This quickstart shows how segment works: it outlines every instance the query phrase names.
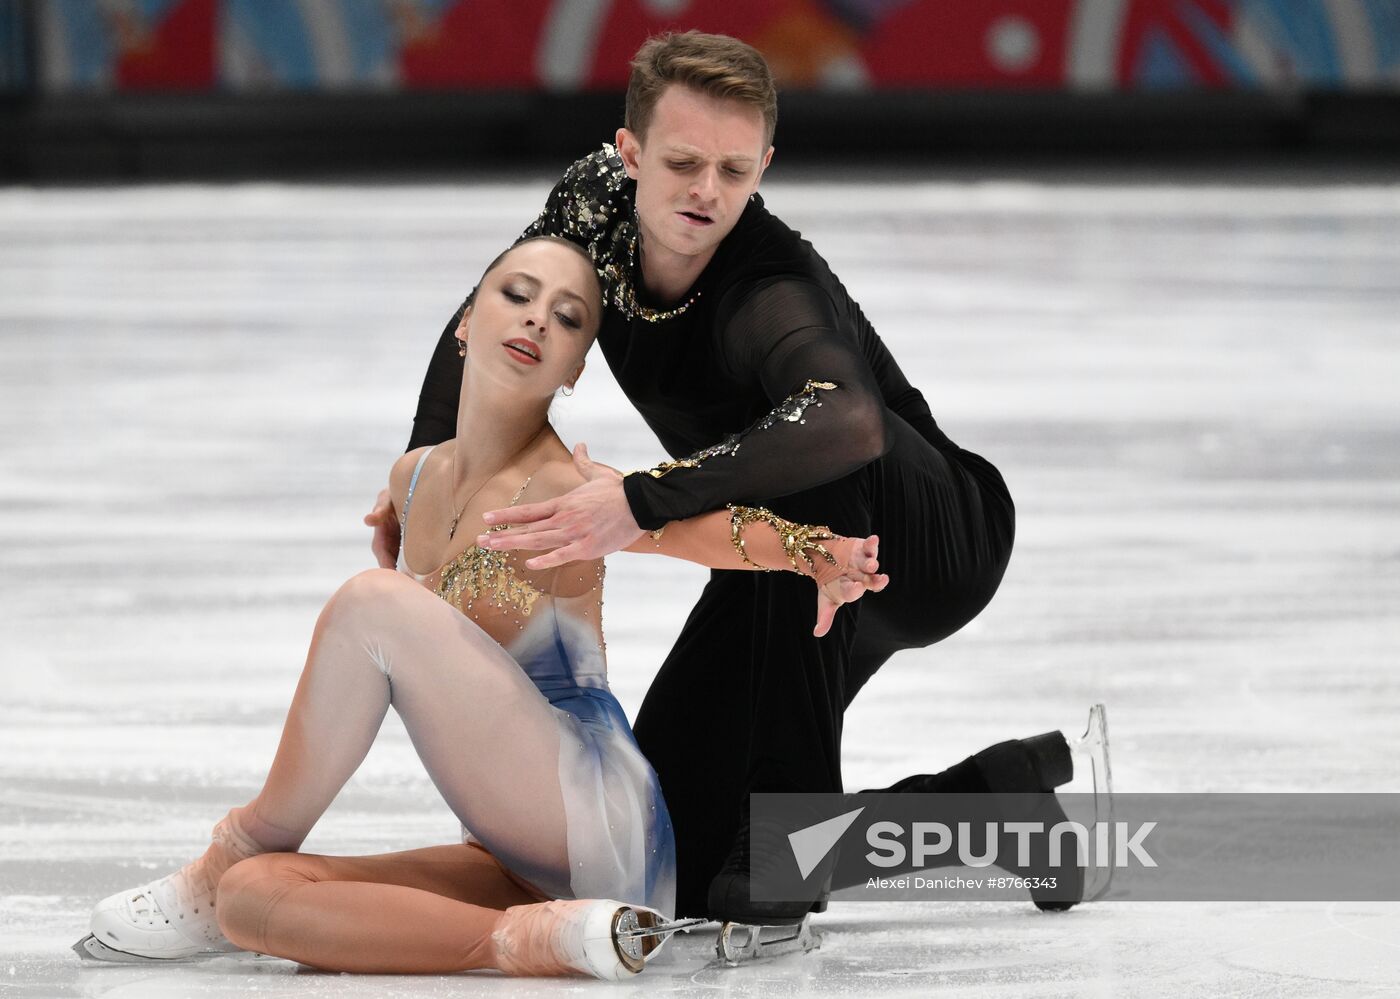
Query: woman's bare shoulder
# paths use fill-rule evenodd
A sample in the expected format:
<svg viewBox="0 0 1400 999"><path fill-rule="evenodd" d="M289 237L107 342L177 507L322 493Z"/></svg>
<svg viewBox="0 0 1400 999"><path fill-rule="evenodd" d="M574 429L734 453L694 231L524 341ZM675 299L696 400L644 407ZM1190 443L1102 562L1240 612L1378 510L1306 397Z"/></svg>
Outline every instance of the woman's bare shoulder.
<svg viewBox="0 0 1400 999"><path fill-rule="evenodd" d="M527 502L537 502L563 495L586 481L573 462L571 456L566 452L561 456L552 456L531 473L529 486L523 499Z"/></svg>
<svg viewBox="0 0 1400 999"><path fill-rule="evenodd" d="M391 468L389 477L390 493L396 509L401 511L414 470L422 456L430 449L428 445L407 452L396 460Z"/></svg>
<svg viewBox="0 0 1400 999"><path fill-rule="evenodd" d="M592 601L601 600L601 589L603 582L604 559L596 558L565 563L554 570L547 588L554 597L567 599L587 597ZM587 479L580 473L567 451L560 456L553 457L538 467L532 475L527 489L522 498L523 503L542 502L558 497L585 483Z"/></svg>

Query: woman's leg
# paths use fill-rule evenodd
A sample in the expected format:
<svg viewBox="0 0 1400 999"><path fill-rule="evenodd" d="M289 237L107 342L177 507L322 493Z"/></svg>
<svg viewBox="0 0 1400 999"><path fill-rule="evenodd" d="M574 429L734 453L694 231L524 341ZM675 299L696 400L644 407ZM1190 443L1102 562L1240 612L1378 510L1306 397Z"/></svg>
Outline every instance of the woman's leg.
<svg viewBox="0 0 1400 999"><path fill-rule="evenodd" d="M571 867L560 771L562 717L500 646L458 612L399 573L375 569L342 586L323 613L274 765L264 789L247 810L267 827L295 837L298 844L365 754L390 703L397 709L428 772L454 812L494 853L446 848L409 855L339 860L283 854L253 858L228 870L220 884L219 921L237 944L347 972L441 972L493 966L512 974L584 973L606 978L623 978L641 969L642 954L627 957L613 932L626 908L647 926L661 920L660 913L606 900L539 901L571 892Z"/></svg>
<svg viewBox="0 0 1400 999"><path fill-rule="evenodd" d="M455 844L366 857L335 857L282 853L266 854L232 866L219 884L219 922L229 939L244 949L275 955L327 970L374 973L445 973L498 966L492 936L510 906L531 904L543 899L511 876L490 853L473 844Z"/></svg>
<svg viewBox="0 0 1400 999"><path fill-rule="evenodd" d="M390 705L397 710L428 773L454 813L484 842L508 841L512 853L532 870L558 870L567 880L567 852L562 795L558 783L559 728L555 710L502 647L453 607L402 574L378 568L353 577L331 598L321 615L264 789L245 807L234 810L238 828L266 852L294 852L369 751Z"/></svg>
<svg viewBox="0 0 1400 999"><path fill-rule="evenodd" d="M229 867L255 853L295 851L370 749L390 704L396 708L431 778L455 814L510 867L552 893L567 895L570 883L564 808L559 783L560 726L556 712L503 648L458 611L404 575L388 570L373 570L352 578L332 597L321 614L269 776L261 792L247 805L233 810L216 828L215 842L201 858L165 879L102 901L94 912L92 934L111 948L147 956L174 957L226 945L216 923L215 887Z"/></svg>
<svg viewBox="0 0 1400 999"><path fill-rule="evenodd" d="M376 856L340 858L298 854L267 854L238 863L222 878L220 920L229 938L241 946L327 970L387 974L441 974L491 967L512 975L586 975L613 980L630 978L665 940L662 932L648 939L620 940L616 928L629 909L633 926L654 927L663 920L658 912L607 900L547 900L524 885L477 844L458 844Z"/></svg>

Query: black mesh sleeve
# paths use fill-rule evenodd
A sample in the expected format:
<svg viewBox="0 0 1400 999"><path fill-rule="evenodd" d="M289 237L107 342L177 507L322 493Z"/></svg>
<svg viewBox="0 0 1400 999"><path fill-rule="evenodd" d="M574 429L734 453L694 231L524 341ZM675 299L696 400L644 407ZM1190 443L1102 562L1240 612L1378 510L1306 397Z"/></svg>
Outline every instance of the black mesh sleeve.
<svg viewBox="0 0 1400 999"><path fill-rule="evenodd" d="M938 427L925 398L919 390L911 385L884 343L867 323L863 332L864 353L880 387L888 409L910 424L917 433L935 447L947 446L950 442Z"/></svg>
<svg viewBox="0 0 1400 999"><path fill-rule="evenodd" d="M623 485L638 526L651 529L733 503L765 501L839 478L885 454L890 437L886 409L876 381L856 341L841 328L829 296L816 283L784 277L728 296L719 308L717 346L730 370L743 381L755 375L772 409L744 430L684 459L627 475Z"/></svg>
<svg viewBox="0 0 1400 999"><path fill-rule="evenodd" d="M440 443L455 436L457 411L459 406L463 361L459 354L458 343L454 335L467 304L465 300L447 324L433 352L420 392L411 435L406 451L426 445Z"/></svg>

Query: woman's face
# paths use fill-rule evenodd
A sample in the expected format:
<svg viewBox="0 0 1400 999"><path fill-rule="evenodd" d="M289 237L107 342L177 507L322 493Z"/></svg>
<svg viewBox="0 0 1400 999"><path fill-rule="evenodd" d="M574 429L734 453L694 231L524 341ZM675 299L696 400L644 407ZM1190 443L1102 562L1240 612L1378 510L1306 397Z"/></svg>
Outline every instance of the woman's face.
<svg viewBox="0 0 1400 999"><path fill-rule="evenodd" d="M516 246L482 279L472 306L464 315L456 335L467 342L469 366L516 391L529 396L549 397L562 386L572 386L583 370L584 358L596 335L601 318L602 302L596 275L583 254L548 240L535 240Z"/></svg>

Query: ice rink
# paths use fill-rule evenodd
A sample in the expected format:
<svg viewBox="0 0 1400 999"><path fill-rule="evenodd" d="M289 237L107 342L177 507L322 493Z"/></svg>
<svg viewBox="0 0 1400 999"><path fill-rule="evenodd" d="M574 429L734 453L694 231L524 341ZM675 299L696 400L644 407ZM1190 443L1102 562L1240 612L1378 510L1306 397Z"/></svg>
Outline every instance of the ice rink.
<svg viewBox="0 0 1400 999"><path fill-rule="evenodd" d="M682 940L637 983L337 976L249 955L178 967L88 967L69 952L95 900L168 871L201 852L213 821L261 786L320 605L345 578L372 564L363 517L406 441L419 383L440 330L485 263L535 215L549 181L505 185L153 187L0 192L0 676L0 995L89 997L598 995L791 996L1375 995L1400 991L1400 904L1100 903L1049 916L1024 903L837 903L816 921L826 934L820 951L731 971L710 963L713 928ZM940 768L995 740L1080 725L1091 701L1107 702L1120 790L1400 791L1400 186L1192 178L1186 183L1081 179L879 184L765 183L769 206L814 241L860 302L949 435L1002 469L1018 505L1018 545L1000 594L974 624L939 646L891 660L848 713L843 760L850 789ZM453 840L456 829L392 713L378 746L304 847L315 853L380 852ZM623 553L611 558L606 616L613 686L631 714L700 587L701 569ZM652 464L663 455L595 353L575 395L554 407L561 435L622 469ZM722 744L693 747L723 762Z"/></svg>

